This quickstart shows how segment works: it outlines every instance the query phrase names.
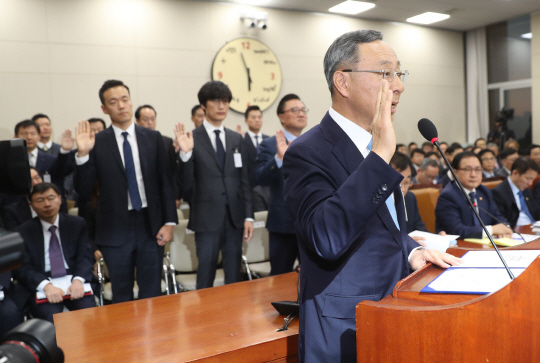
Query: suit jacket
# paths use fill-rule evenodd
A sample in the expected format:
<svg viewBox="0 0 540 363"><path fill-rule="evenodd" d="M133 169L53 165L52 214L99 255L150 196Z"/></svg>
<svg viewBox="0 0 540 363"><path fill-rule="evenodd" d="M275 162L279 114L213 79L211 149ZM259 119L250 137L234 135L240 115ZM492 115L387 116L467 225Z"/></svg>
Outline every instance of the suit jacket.
<svg viewBox="0 0 540 363"><path fill-rule="evenodd" d="M482 238L482 226L473 224L476 218L467 201L454 181L445 187L439 196L435 210L436 218L436 232L444 231L448 234L459 235L459 239L472 238ZM480 184L476 189L476 197L478 206L506 223L506 219L501 215L493 199L490 188ZM494 219L480 209L479 213L485 225L493 225L501 223Z"/></svg>
<svg viewBox="0 0 540 363"><path fill-rule="evenodd" d="M182 184L180 179L180 175L178 169L178 164L180 161L178 157L178 154L175 149L173 143L173 139L169 137L162 135L165 151L168 157L168 162L170 166L171 174L173 178L173 184L175 191L175 199L179 200L182 199Z"/></svg>
<svg viewBox="0 0 540 363"><path fill-rule="evenodd" d="M247 131L243 139L244 149L247 154L247 163L248 171L250 179L250 184L252 188L259 184L256 180L256 175L255 177L258 151L256 145L254 145L252 140ZM263 141L270 137L267 135L262 134L262 139L259 143L259 147Z"/></svg>
<svg viewBox="0 0 540 363"><path fill-rule="evenodd" d="M515 228L519 217L520 211L518 207L513 193L507 178L492 189L493 198L500 212L509 222L512 226L512 228ZM540 210L534 198L532 191L527 187L523 192L523 193L527 206L533 217L536 221L540 219Z"/></svg>
<svg viewBox="0 0 540 363"><path fill-rule="evenodd" d="M255 173L256 179L256 183L265 186L270 186L270 195L267 222L267 229L271 232L293 234L295 233L294 222L285 204L283 189L284 182L283 177L282 168L278 168L275 159L277 151L276 136L265 139L259 146Z"/></svg>
<svg viewBox="0 0 540 363"><path fill-rule="evenodd" d="M510 175L506 170L505 168L501 166L501 168L496 171L495 174L496 176L500 176L507 177Z"/></svg>
<svg viewBox="0 0 540 363"><path fill-rule="evenodd" d="M53 142L51 148L46 151L42 150L44 149L39 148L39 150L55 157L59 155L61 147L61 145Z"/></svg>
<svg viewBox="0 0 540 363"><path fill-rule="evenodd" d="M405 196L405 204L407 215L407 219L406 223L407 229L407 233L410 233L416 230L423 231L427 231L425 224L420 216L416 196L411 192L409 190Z"/></svg>
<svg viewBox="0 0 540 363"><path fill-rule="evenodd" d="M300 272L300 326L299 349L300 361L311 362L331 362L356 361L355 305L364 300L377 301L391 293L392 289L397 282L409 274L408 255L418 244L406 234L403 198L399 186L403 177L375 153L370 153L365 159L352 141L327 113L321 122L292 143L285 154L283 168L285 201L296 227L302 268ZM400 230L396 226L384 201L393 193Z"/></svg>
<svg viewBox="0 0 540 363"><path fill-rule="evenodd" d="M75 165L74 155L72 152L64 154L60 153L55 157L38 149L38 153L35 167L42 179L47 172L51 177L51 182L58 186L63 194L64 190L64 178L73 172Z"/></svg>
<svg viewBox="0 0 540 363"><path fill-rule="evenodd" d="M32 219L32 215L31 208L26 197L27 196L20 196L19 200L14 203L8 205L4 207L4 213L3 217L4 225L7 230L13 230L28 220Z"/></svg>
<svg viewBox="0 0 540 363"><path fill-rule="evenodd" d="M60 242L65 260L73 277L78 276L84 278L88 283L92 278L92 271L94 258L87 237L87 230L85 220L79 217L61 213L59 215L59 224ZM50 273L45 272L45 258L43 228L39 218L37 217L24 223L16 229L21 235L25 242L25 256L23 264L15 273L19 281L31 291L36 291L37 286L44 280L50 277Z"/></svg>
<svg viewBox="0 0 540 363"><path fill-rule="evenodd" d="M194 147L191 157L187 162L182 163L183 170L184 190L191 195L189 224L188 229L198 232L218 231L223 225L219 222L225 219L225 206L228 202L228 209L235 227L243 229L245 218L253 218L252 203L252 194L249 179L247 164L247 154L244 149L243 139L241 135L225 127L225 145L226 159L223 172L217 158L216 152L203 125L193 130ZM235 151L241 152L242 168L235 168L234 155Z"/></svg>
<svg viewBox="0 0 540 363"><path fill-rule="evenodd" d="M77 166L77 171L75 177L75 188L83 200L89 201L96 179L99 185L100 198L96 216L96 246L121 246L126 240L127 236L129 216L128 211L128 184L124 166L112 126L97 134L95 138L95 146L90 153L90 158L86 163ZM152 235L156 235L160 228L167 222L177 222L177 217L174 191L169 162L166 155L162 137L159 132L135 125L135 130L147 202L148 216Z"/></svg>

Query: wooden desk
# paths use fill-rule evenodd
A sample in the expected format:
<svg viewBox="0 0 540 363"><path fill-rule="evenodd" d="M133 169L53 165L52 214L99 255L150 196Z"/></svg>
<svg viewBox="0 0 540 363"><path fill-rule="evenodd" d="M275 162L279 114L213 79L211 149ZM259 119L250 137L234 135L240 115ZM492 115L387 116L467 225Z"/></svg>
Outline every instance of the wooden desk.
<svg viewBox="0 0 540 363"><path fill-rule="evenodd" d="M298 319L292 322L288 331L276 332L283 325L284 317L277 314L270 302L285 300L296 300L296 272L282 275L184 293L58 314L54 316L58 346L64 350L67 363L94 362L256 362L297 362L298 342Z"/></svg>

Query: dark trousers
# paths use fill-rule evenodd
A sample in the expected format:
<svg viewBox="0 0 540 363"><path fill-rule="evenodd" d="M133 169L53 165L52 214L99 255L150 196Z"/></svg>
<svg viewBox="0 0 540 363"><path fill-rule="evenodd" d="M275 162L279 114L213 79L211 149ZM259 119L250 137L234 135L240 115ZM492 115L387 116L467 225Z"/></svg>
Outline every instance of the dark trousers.
<svg viewBox="0 0 540 363"><path fill-rule="evenodd" d="M67 299L60 303L56 303L52 304L47 302L48 303L36 304L35 298L31 300L30 307L30 311L33 317L49 321L54 324L53 318L53 314L60 313L63 311L64 306L71 311L94 307L96 306L95 301L94 295L88 295L76 300L71 300Z"/></svg>
<svg viewBox="0 0 540 363"><path fill-rule="evenodd" d="M133 299L133 289L135 278L135 267L136 269L136 277L139 290L139 299L154 297L161 295L161 279L164 251L164 247L157 244L156 237L152 235L146 208L138 212L132 209L129 213L129 235L125 244L115 247L99 246L107 266L111 283L113 298L112 302L115 303L129 301Z"/></svg>
<svg viewBox="0 0 540 363"><path fill-rule="evenodd" d="M243 235L243 229L236 228L233 224L227 206L224 221L217 223L221 224L221 228L215 231L209 232L195 232L196 250L199 264L197 271L197 289L212 287L215 277L217 267L219 252L221 249L223 266L225 277L225 284L228 284L240 281L240 277Z"/></svg>
<svg viewBox="0 0 540 363"><path fill-rule="evenodd" d="M299 253L296 234L286 234L273 232L269 232L269 246L271 270L271 276L285 273L293 271L295 259L299 258Z"/></svg>
<svg viewBox="0 0 540 363"><path fill-rule="evenodd" d="M23 322L23 317L21 312L13 300L11 294L9 290L4 290L5 293L4 300L0 301L0 339L15 327Z"/></svg>

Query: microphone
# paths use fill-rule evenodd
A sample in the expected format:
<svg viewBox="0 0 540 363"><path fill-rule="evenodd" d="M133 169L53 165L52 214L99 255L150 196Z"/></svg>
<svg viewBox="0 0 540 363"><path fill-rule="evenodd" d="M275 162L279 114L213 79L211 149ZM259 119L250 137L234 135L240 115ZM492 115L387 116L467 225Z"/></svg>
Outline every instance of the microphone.
<svg viewBox="0 0 540 363"><path fill-rule="evenodd" d="M450 164L440 147L437 129L435 125L429 120L423 117L418 123L418 128L422 136L428 141L435 145L452 174L455 182L468 203L490 241L494 249L498 255L511 279L512 280L515 278L501 254L494 241L492 235L488 231L477 210L468 196Z"/></svg>
<svg viewBox="0 0 540 363"><path fill-rule="evenodd" d="M479 206L477 207L492 218L496 220L498 222L503 224L509 228L515 233L517 234L523 239L524 243L526 242L525 238L518 232L508 223L498 218L483 208Z"/></svg>

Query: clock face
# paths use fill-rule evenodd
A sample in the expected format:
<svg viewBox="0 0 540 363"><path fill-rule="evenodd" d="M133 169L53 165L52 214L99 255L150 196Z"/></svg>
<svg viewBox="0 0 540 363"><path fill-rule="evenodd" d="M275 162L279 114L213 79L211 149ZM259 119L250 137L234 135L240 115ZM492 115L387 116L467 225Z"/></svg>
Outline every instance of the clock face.
<svg viewBox="0 0 540 363"><path fill-rule="evenodd" d="M276 56L269 47L256 39L248 38L238 38L227 43L217 53L212 66L212 79L221 81L229 87L233 97L230 104L230 108L243 114L248 106L258 105L262 111L266 110L276 99L280 93L282 82L281 68Z"/></svg>

